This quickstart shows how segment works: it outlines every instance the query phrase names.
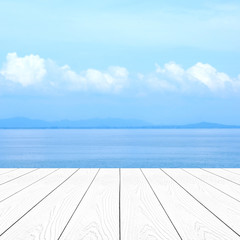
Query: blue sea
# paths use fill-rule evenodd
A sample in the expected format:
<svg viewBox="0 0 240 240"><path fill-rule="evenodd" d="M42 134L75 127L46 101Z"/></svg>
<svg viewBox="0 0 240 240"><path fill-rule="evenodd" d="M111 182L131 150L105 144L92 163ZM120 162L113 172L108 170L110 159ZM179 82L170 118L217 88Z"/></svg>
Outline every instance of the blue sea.
<svg viewBox="0 0 240 240"><path fill-rule="evenodd" d="M27 130L24 129L20 130L0 130L0 167L4 168L21 167L52 167L56 168L61 167L75 167L79 168L86 167L127 167L131 168L174 167L240 167L240 129L31 129Z"/></svg>

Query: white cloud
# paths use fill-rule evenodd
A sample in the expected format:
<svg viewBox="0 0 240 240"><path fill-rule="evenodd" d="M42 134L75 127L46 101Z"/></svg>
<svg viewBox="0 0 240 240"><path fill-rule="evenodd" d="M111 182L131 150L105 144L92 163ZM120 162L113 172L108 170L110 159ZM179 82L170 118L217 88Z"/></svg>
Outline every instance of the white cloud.
<svg viewBox="0 0 240 240"><path fill-rule="evenodd" d="M198 81L206 86L212 91L222 90L226 88L227 84L234 86L234 82L227 74L220 72L218 72L215 68L208 64L204 64L200 62L190 68L186 71L188 78Z"/></svg>
<svg viewBox="0 0 240 240"><path fill-rule="evenodd" d="M145 76L145 80L149 86L151 88L155 90L166 91L177 91L181 90L181 91L187 88L185 78L185 70L179 65L174 62L170 62L165 64L163 65L165 66L161 67L157 64L156 65L156 71L153 73L149 75Z"/></svg>
<svg viewBox="0 0 240 240"><path fill-rule="evenodd" d="M30 55L23 57L18 57L16 53L9 53L7 56L7 60L0 72L0 73L5 79L13 82L18 83L25 87L36 83L41 82L46 73L45 65L45 61L37 55Z"/></svg>
<svg viewBox="0 0 240 240"><path fill-rule="evenodd" d="M116 93L120 91L128 85L128 72L126 68L116 66L110 67L105 71L101 71L94 69L88 69L78 73L72 70L68 65L58 66L54 61L41 58L37 55L29 55L22 57L18 57L16 53L9 53L6 58L6 62L5 63L0 71L0 75L5 79L0 81L5 83L9 87L9 83L16 84L25 87L37 86L39 90L45 90L51 88L59 90L82 91L87 91L110 92Z"/></svg>
<svg viewBox="0 0 240 240"><path fill-rule="evenodd" d="M69 83L67 85L68 89L69 87L73 90L87 90L87 83L85 78L79 74L78 74L71 69L68 65L64 65L66 66L60 67L61 76L65 82L65 83Z"/></svg>
<svg viewBox="0 0 240 240"><path fill-rule="evenodd" d="M156 72L159 73L163 73L167 75L167 76L175 79L179 81L181 81L184 74L184 69L179 65L174 62L169 62L164 65L164 68L162 68L158 65L156 65Z"/></svg>
<svg viewBox="0 0 240 240"><path fill-rule="evenodd" d="M90 84L94 86L98 89L102 91L109 91L118 92L123 89L126 85L127 83L128 73L127 69L120 67L115 66L117 67L112 67L108 68L107 72L101 72L97 70L92 69L88 69L86 72L86 78Z"/></svg>
<svg viewBox="0 0 240 240"><path fill-rule="evenodd" d="M88 69L82 73L78 74L72 70L69 66L65 66L61 68L61 69L63 73L63 77L69 84L69 88L72 90L85 90L105 92L113 92L115 93L120 91L125 87L127 86L128 74L128 73L127 69L120 67L116 66L114 67L110 67L104 72L94 69Z"/></svg>
<svg viewBox="0 0 240 240"><path fill-rule="evenodd" d="M194 94L198 92L211 92L213 93L240 92L240 75L236 78L232 78L225 73L219 71L209 64L198 63L187 69L174 62L165 63L162 67L156 64L156 69L154 73L146 74L138 73L135 79L129 80L129 73L127 69L122 67L116 66L109 67L104 72L96 69L89 69L82 71L74 71L69 65L59 66L52 60L40 58L38 55L29 55L22 57L18 57L16 53L8 53L5 63L0 71L0 79L1 91L8 90L11 92L18 91L22 88L32 90L33 88L38 91L44 93L72 91L81 91L109 93L118 93L128 89L136 96L139 92L147 94L152 91L189 93Z"/></svg>
<svg viewBox="0 0 240 240"><path fill-rule="evenodd" d="M167 91L182 91L180 92L188 91L195 91L205 88L212 92L227 91L236 91L240 90L240 79L234 79L230 77L225 73L217 71L214 67L209 64L198 63L189 68L185 70L179 65L173 62L165 64L163 68L156 64L156 69L155 73L148 75L144 77L145 81L149 84L149 86L156 90Z"/></svg>

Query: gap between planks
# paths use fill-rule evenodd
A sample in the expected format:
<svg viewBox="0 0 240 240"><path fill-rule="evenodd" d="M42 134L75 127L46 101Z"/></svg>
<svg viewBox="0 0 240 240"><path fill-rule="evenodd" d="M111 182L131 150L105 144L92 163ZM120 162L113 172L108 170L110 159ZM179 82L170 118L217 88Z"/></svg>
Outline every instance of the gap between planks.
<svg viewBox="0 0 240 240"><path fill-rule="evenodd" d="M162 169L159 169L166 175L189 195L201 205L206 209L219 220L229 228L236 234L240 236L239 234L223 221L215 214L208 208L196 198L177 181ZM8 228L3 232L0 235L1 236L19 221L24 217L33 209L51 194L58 188L74 175L79 169L78 169L74 172L67 178L51 191L39 201L16 221ZM122 186L121 181L121 170L119 167L118 176L119 174L118 195L119 207L118 211L119 217L118 221L119 225L119 240L121 240L122 231L121 226L121 220L122 222L121 215L122 208L121 197ZM70 217L58 238L58 240L59 240L69 224L81 203L90 188L95 180L100 170L99 168L97 172L91 182L87 188L84 194L80 200L78 204L72 213ZM161 202L154 190L154 189L146 176L142 170L143 169L140 169L143 175L151 190L161 206L169 220L173 226L178 235L180 239L183 239L180 234L178 230L174 224L168 213ZM238 201L239 202L240 201L236 199L202 179L199 178L183 169L186 172L201 181L207 184L226 195ZM35 169L31 171L16 177L5 182L3 184L7 183L26 175L39 169ZM208 171L204 169L202 169L218 177L220 177L228 181L239 185L238 183L234 182L231 180L214 173ZM38 181L42 180L40 179L30 184L29 184L26 188L32 185ZM25 189L25 188L24 188L19 191L19 192ZM17 191L15 194L18 193Z"/></svg>

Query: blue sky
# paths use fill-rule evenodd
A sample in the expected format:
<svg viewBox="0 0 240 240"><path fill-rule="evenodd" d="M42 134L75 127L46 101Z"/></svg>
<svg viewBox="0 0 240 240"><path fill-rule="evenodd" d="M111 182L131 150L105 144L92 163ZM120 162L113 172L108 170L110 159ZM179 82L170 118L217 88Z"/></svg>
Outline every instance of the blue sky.
<svg viewBox="0 0 240 240"><path fill-rule="evenodd" d="M157 0L141 1L120 0L84 1L38 0L34 1L0 0L0 118L21 116L51 120L116 117L123 118L136 118L160 124L176 124L206 121L234 124L240 124L240 5L239 1L212 0L208 1L161 1Z"/></svg>

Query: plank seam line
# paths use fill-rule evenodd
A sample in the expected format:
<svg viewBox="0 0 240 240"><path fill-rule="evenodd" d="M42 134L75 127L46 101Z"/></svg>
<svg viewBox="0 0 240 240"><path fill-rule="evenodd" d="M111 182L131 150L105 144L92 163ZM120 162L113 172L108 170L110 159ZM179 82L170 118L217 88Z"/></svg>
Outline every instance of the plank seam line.
<svg viewBox="0 0 240 240"><path fill-rule="evenodd" d="M38 169L39 168L35 169L26 173L23 174L14 178L2 183L0 183L0 186L15 180L26 175L38 170Z"/></svg>
<svg viewBox="0 0 240 240"><path fill-rule="evenodd" d="M209 173L216 176L226 180L227 181L228 181L239 186L240 186L240 184L236 182L222 176L211 172L205 169L201 168L200 169Z"/></svg>
<svg viewBox="0 0 240 240"><path fill-rule="evenodd" d="M164 211L169 220L177 233L181 240L183 240L183 239L177 229L169 215L161 202L153 188L150 183L146 176L141 168L140 169L144 177L151 189L159 203Z"/></svg>
<svg viewBox="0 0 240 240"><path fill-rule="evenodd" d="M240 200L239 200L225 192L209 183L202 179L198 177L184 169L180 169L184 171L193 177L196 178L201 181L215 189L229 197L238 202L240 202Z"/></svg>
<svg viewBox="0 0 240 240"><path fill-rule="evenodd" d="M97 172L87 188L84 194L78 203L76 207L70 217L62 231L57 239L58 240L62 237L63 234L70 222L74 215L81 203L83 199L87 193L94 181L100 170L100 167Z"/></svg>
<svg viewBox="0 0 240 240"><path fill-rule="evenodd" d="M0 203L1 203L13 196L17 194L18 193L19 193L24 190L38 182L47 177L55 172L59 170L60 169L57 169L53 171L44 176L30 184L19 190L12 194L11 194L5 198L1 200L0 199Z"/></svg>
<svg viewBox="0 0 240 240"><path fill-rule="evenodd" d="M40 200L26 212L12 224L0 234L0 236L2 236L12 227L17 223L24 217L32 210L44 200L52 193L62 185L74 175L79 169L78 169L75 171L63 181L52 190Z"/></svg>
<svg viewBox="0 0 240 240"><path fill-rule="evenodd" d="M239 173L236 173L229 170L225 168L220 168L223 170L229 172L233 174L240 175Z"/></svg>
<svg viewBox="0 0 240 240"><path fill-rule="evenodd" d="M121 240L121 168L119 168L119 240Z"/></svg>
<svg viewBox="0 0 240 240"><path fill-rule="evenodd" d="M8 173L18 170L20 168L16 168L7 172L2 173L0 174L1 176Z"/></svg>
<svg viewBox="0 0 240 240"><path fill-rule="evenodd" d="M159 169L163 172L171 179L180 187L187 193L195 200L207 210L215 217L227 227L238 236L240 237L240 234L239 234L232 228L220 218L213 212L201 202L195 197L187 190L179 183L172 177L162 169Z"/></svg>

